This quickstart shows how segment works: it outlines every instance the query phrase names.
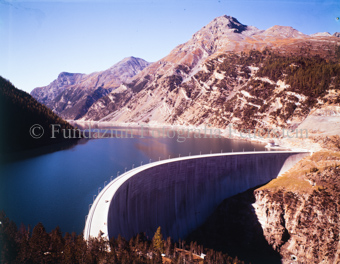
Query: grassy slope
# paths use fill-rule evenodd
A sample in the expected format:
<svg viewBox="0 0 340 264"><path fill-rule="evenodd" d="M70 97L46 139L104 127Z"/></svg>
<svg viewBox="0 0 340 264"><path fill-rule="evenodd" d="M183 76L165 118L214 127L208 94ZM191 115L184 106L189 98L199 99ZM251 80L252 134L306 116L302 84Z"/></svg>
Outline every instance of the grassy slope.
<svg viewBox="0 0 340 264"><path fill-rule="evenodd" d="M340 152L325 151L315 153L311 156L307 157L302 160L297 164L290 170L285 173L281 176L271 181L257 190L271 190L276 191L281 189L287 191L291 191L301 193L310 193L314 190L318 190L320 189L327 188L327 185L332 185L332 182L324 182L312 180L314 179L316 174L320 174L331 167L340 166Z"/></svg>

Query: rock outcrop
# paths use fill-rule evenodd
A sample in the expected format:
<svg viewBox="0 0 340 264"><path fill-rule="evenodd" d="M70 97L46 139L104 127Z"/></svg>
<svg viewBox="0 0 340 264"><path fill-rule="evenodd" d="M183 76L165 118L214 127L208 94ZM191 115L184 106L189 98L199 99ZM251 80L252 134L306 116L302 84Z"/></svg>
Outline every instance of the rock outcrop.
<svg viewBox="0 0 340 264"><path fill-rule="evenodd" d="M259 221L262 227L264 236L273 249L281 254L283 263L340 263L340 221L339 217L340 205L340 157L339 153L315 153L312 157L308 158L301 163L299 167L294 170L287 173L283 176L258 189L254 192L256 200L254 207Z"/></svg>

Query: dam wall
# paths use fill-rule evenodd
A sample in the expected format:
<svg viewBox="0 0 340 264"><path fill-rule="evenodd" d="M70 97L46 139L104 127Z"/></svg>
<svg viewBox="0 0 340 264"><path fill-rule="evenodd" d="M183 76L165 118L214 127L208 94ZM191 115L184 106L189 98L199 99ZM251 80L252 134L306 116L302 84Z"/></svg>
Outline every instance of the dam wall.
<svg viewBox="0 0 340 264"><path fill-rule="evenodd" d="M110 238L115 237L119 234L128 239L140 232L145 232L151 238L159 225L165 237L170 236L174 239L183 238L203 223L223 200L251 188L264 184L293 167L300 160L311 153L307 152L295 152L281 151L279 152L252 152L213 154L178 158L151 163L137 168L124 174L109 184L97 198L89 213L84 232L85 239L97 235L101 231Z"/></svg>

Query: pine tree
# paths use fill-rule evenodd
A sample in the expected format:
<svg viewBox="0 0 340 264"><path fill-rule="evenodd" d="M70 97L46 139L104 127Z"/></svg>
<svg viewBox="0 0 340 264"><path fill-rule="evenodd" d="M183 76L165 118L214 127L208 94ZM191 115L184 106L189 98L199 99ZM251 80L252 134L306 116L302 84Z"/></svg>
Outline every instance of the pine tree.
<svg viewBox="0 0 340 264"><path fill-rule="evenodd" d="M33 228L31 240L30 238L29 243L31 253L32 261L35 263L45 263L50 258L49 254L50 254L49 250L50 246L50 237L46 231L42 223L39 223Z"/></svg>
<svg viewBox="0 0 340 264"><path fill-rule="evenodd" d="M81 234L77 236L75 242L75 251L76 249L75 256L76 258L79 263L86 263L87 253L88 250L86 241L83 238L82 234Z"/></svg>
<svg viewBox="0 0 340 264"><path fill-rule="evenodd" d="M31 258L30 251L29 243L30 235L30 230L29 226L26 230L26 227L22 224L19 229L18 234L18 239L19 251L16 259L18 263L28 263Z"/></svg>
<svg viewBox="0 0 340 264"><path fill-rule="evenodd" d="M17 254L18 250L18 245L16 241L17 233L17 229L16 224L8 219L3 211L1 212L0 213L0 263L11 263L15 258Z"/></svg>
<svg viewBox="0 0 340 264"><path fill-rule="evenodd" d="M62 259L62 253L64 249L65 242L63 236L62 238L62 233L58 225L51 233L51 255L55 262L60 263Z"/></svg>
<svg viewBox="0 0 340 264"><path fill-rule="evenodd" d="M157 229L157 230L152 240L152 242L154 249L162 253L164 253L164 242L163 237L161 232L161 228L160 225Z"/></svg>
<svg viewBox="0 0 340 264"><path fill-rule="evenodd" d="M76 263L75 248L75 243L73 234L71 235L67 232L66 231L65 238L65 244L63 254L63 259L62 263L71 264Z"/></svg>

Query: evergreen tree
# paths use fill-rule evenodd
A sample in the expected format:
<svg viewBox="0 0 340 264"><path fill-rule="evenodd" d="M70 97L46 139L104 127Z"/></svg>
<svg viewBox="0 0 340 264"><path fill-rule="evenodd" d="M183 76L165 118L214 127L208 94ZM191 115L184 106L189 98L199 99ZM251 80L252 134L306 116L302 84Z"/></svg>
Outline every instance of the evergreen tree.
<svg viewBox="0 0 340 264"><path fill-rule="evenodd" d="M160 225L157 229L157 230L152 240L153 248L161 253L164 253L164 242L163 237L161 232L161 228Z"/></svg>
<svg viewBox="0 0 340 264"><path fill-rule="evenodd" d="M58 225L51 233L51 255L55 262L60 263L62 260L62 253L64 249L65 242L60 229Z"/></svg>
<svg viewBox="0 0 340 264"><path fill-rule="evenodd" d="M77 263L77 261L75 253L75 243L74 241L75 237L73 234L71 235L67 232L65 235L65 244L63 254L63 258L62 263L69 264Z"/></svg>
<svg viewBox="0 0 340 264"><path fill-rule="evenodd" d="M29 245L31 253L31 260L35 263L44 263L48 262L48 259L50 259L50 250L49 252L50 246L50 237L46 231L42 223L38 223L33 229L32 234L32 236L29 242Z"/></svg>
<svg viewBox="0 0 340 264"><path fill-rule="evenodd" d="M111 249L108 255L108 262L111 263L118 263L118 260L116 250L115 248L111 248Z"/></svg>
<svg viewBox="0 0 340 264"><path fill-rule="evenodd" d="M193 263L193 256L190 252L184 251L190 248L191 252L205 252L202 246L198 246L196 242L190 243L190 247L185 244L185 241L180 241L181 249L177 249L177 246L171 242L171 238L168 237L166 243L163 239L160 226L156 231L152 241L148 240L142 233L133 238L128 242L119 235L116 241L113 237L109 242L102 237L92 238L88 241L85 241L82 235L77 235L73 232L72 234L66 233L63 239L59 226L48 234L41 223L34 227L31 238L29 229L22 225L18 231L15 223L10 221L3 213L0 213L0 263L23 263L27 264L44 263L84 263L89 264L94 263L144 263L148 264L155 263L162 263L162 254L166 248L167 257L171 259L172 263ZM225 254L209 250L203 263L222 263L233 264L242 262Z"/></svg>
<svg viewBox="0 0 340 264"><path fill-rule="evenodd" d="M1 211L0 214L0 263L10 263L14 262L15 259L18 252L18 245L16 241L17 233L17 229L16 224L8 219L3 211Z"/></svg>
<svg viewBox="0 0 340 264"><path fill-rule="evenodd" d="M19 250L16 260L17 258L17 262L22 263L29 263L29 262L31 258L31 253L29 244L30 236L30 230L29 226L26 230L26 227L22 224L19 229L18 234L18 240Z"/></svg>
<svg viewBox="0 0 340 264"><path fill-rule="evenodd" d="M81 234L77 236L75 242L75 257L79 263L86 263L88 252L87 242L84 239L82 234Z"/></svg>

